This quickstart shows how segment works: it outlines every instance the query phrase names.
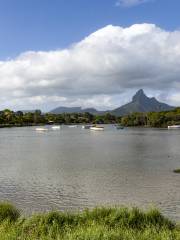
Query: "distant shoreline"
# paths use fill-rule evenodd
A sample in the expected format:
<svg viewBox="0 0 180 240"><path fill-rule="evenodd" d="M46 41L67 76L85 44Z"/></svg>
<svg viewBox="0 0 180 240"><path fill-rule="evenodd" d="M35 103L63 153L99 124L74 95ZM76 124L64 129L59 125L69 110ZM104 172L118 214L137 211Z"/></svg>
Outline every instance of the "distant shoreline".
<svg viewBox="0 0 180 240"><path fill-rule="evenodd" d="M47 124L49 123L43 124L44 123L40 124L6 124L0 125L0 129L7 128L16 128L27 127L31 127L48 126L52 126L59 125L63 126L74 125L80 126L94 124L92 123L85 123L87 124L79 123L69 123L57 124L59 123L51 124ZM124 126L124 128L129 128L134 129L138 128L139 129L168 129L167 127L159 127L143 126ZM116 125L119 123L103 123L101 124L95 124L98 125Z"/></svg>
<svg viewBox="0 0 180 240"><path fill-rule="evenodd" d="M34 113L30 112L24 113L20 111L14 112L8 109L0 111L0 128L13 127L38 126L50 125L55 124L61 125L62 124L67 125L74 124L78 125L85 124L116 124L120 125L124 127L131 127L154 128L166 128L172 125L180 125L180 107L170 111L160 112L148 112L146 113L142 112L138 112L132 113L128 115L122 116L118 116L107 113L103 115L94 115L88 112L82 113L65 113L61 114L43 113L39 110L36 110Z"/></svg>
<svg viewBox="0 0 180 240"><path fill-rule="evenodd" d="M40 126L44 126L48 124L0 124L0 128L6 128L21 127L25 127Z"/></svg>

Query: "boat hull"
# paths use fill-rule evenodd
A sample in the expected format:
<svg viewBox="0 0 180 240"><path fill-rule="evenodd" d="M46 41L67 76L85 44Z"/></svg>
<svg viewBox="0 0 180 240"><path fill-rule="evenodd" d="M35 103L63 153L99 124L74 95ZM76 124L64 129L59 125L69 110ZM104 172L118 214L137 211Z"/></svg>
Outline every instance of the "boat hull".
<svg viewBox="0 0 180 240"><path fill-rule="evenodd" d="M94 126L92 125L84 125L83 124L82 129L89 129Z"/></svg>
<svg viewBox="0 0 180 240"><path fill-rule="evenodd" d="M46 128L36 128L35 130L40 132L47 131L49 130Z"/></svg>
<svg viewBox="0 0 180 240"><path fill-rule="evenodd" d="M54 130L58 130L62 127L58 126L52 126L52 129Z"/></svg>
<svg viewBox="0 0 180 240"><path fill-rule="evenodd" d="M103 131L104 129L104 127L90 127L90 130L95 131Z"/></svg>
<svg viewBox="0 0 180 240"><path fill-rule="evenodd" d="M118 130L121 130L125 128L122 126L116 126L117 131Z"/></svg>
<svg viewBox="0 0 180 240"><path fill-rule="evenodd" d="M180 129L180 125L171 125L173 126L168 126L168 129Z"/></svg>

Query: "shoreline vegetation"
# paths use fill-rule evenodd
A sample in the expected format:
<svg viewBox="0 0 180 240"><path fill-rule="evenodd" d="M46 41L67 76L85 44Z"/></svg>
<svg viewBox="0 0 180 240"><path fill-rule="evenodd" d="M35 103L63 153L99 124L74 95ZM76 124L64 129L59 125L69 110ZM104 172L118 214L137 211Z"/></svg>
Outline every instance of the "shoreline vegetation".
<svg viewBox="0 0 180 240"><path fill-rule="evenodd" d="M15 112L11 110L7 109L0 111L0 128L9 127L14 127L33 126L51 124L119 124L125 127L144 127L163 128L167 128L168 125L180 125L180 108L176 108L176 109L168 111L160 112L136 113L129 114L125 116L116 116L111 114L107 112L106 114L102 115L94 115L88 112L82 113L65 113L61 114L43 113L39 110L35 110L34 112L25 112L19 111Z"/></svg>
<svg viewBox="0 0 180 240"><path fill-rule="evenodd" d="M151 209L147 211L143 211L137 208L120 208L116 207L112 208L107 207L95 208L92 211L87 209L81 212L74 213L68 212L60 212L56 211L33 215L29 217L25 217L21 216L20 211L9 203L0 202L0 239L3 240L7 239L32 240L50 240L54 239L69 240L134 240L180 240L180 226L162 215L157 209Z"/></svg>

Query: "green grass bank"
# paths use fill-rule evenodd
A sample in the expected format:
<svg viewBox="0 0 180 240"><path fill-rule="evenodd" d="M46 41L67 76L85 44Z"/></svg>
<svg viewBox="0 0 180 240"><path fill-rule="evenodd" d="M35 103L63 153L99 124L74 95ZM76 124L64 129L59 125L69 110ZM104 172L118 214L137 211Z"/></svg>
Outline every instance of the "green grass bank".
<svg viewBox="0 0 180 240"><path fill-rule="evenodd" d="M85 210L81 212L74 213L52 212L34 215L26 218L20 215L20 212L15 207L8 203L0 203L0 240L49 240L53 239L64 240L136 240L180 240L180 226L166 218L156 209L152 209L145 212L135 208L130 209L128 208L96 208L92 210Z"/></svg>

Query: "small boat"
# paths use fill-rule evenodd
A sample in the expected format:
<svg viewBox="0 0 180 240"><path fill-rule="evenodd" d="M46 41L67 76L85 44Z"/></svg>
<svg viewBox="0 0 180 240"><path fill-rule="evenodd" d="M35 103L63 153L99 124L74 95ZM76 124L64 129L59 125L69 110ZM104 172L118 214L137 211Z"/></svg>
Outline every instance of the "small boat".
<svg viewBox="0 0 180 240"><path fill-rule="evenodd" d="M95 125L84 125L83 124L82 129L89 129Z"/></svg>
<svg viewBox="0 0 180 240"><path fill-rule="evenodd" d="M168 126L168 129L180 129L180 125L171 125L173 126Z"/></svg>
<svg viewBox="0 0 180 240"><path fill-rule="evenodd" d="M116 125L116 128L117 130L124 129L124 127L120 125Z"/></svg>
<svg viewBox="0 0 180 240"><path fill-rule="evenodd" d="M62 127L58 126L52 126L52 129L54 130L58 130Z"/></svg>
<svg viewBox="0 0 180 240"><path fill-rule="evenodd" d="M76 128L78 126L76 125L70 125L67 127L72 128Z"/></svg>
<svg viewBox="0 0 180 240"><path fill-rule="evenodd" d="M48 129L46 128L37 128L34 130L38 131L42 131L40 132L44 131L48 131Z"/></svg>
<svg viewBox="0 0 180 240"><path fill-rule="evenodd" d="M94 126L90 127L90 130L97 131L103 131L104 129L104 127L100 126Z"/></svg>

